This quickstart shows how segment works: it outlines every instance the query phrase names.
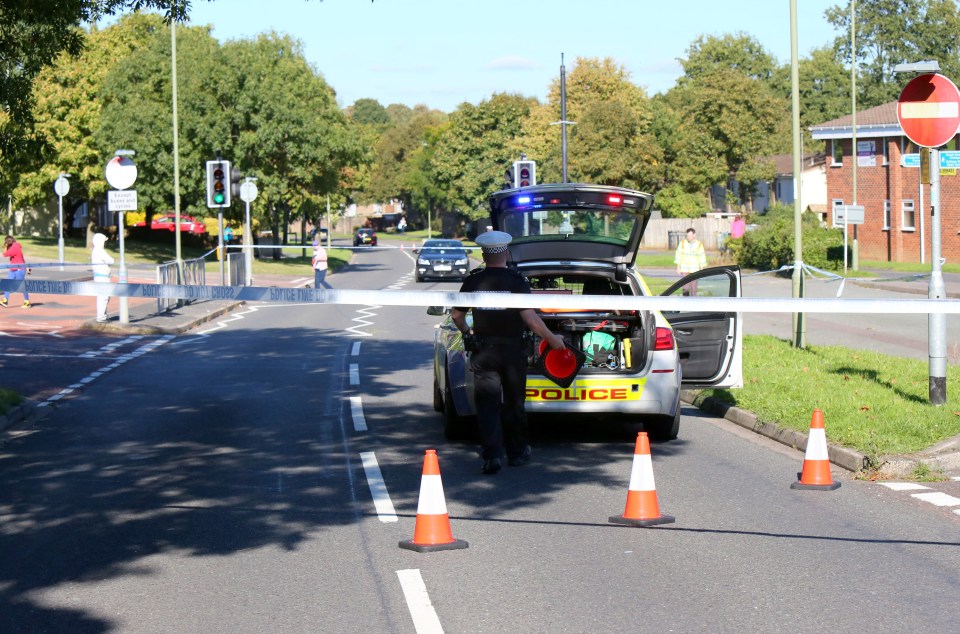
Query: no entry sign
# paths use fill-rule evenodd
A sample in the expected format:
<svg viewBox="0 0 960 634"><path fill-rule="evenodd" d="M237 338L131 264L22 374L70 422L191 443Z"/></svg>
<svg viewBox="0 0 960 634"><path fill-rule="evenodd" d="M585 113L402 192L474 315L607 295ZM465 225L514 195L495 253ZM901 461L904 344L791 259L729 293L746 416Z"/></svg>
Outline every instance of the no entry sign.
<svg viewBox="0 0 960 634"><path fill-rule="evenodd" d="M960 127L960 92L957 87L951 80L940 74L924 74L913 79L903 89L898 100L897 114L900 125L907 137L921 147L938 147L948 142L957 132Z"/></svg>

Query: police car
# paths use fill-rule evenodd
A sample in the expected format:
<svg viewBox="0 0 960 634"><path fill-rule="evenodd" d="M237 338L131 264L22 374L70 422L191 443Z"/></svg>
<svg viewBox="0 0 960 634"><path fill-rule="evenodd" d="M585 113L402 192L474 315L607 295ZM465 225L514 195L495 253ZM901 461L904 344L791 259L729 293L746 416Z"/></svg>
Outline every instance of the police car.
<svg viewBox="0 0 960 634"><path fill-rule="evenodd" d="M536 369L542 342L531 332L523 339L529 362L526 390L526 409L530 413L618 414L640 420L653 439L674 440L679 433L681 388L742 387L741 316L736 312L622 311L598 310L537 310L546 325L584 353L585 362L569 387L562 387ZM651 290L634 266L639 245L651 213L654 195L622 188L582 184L547 184L497 192L490 197L492 227L511 234L510 254L513 266L527 279L534 294L651 296ZM452 439L467 436L474 412L472 375L459 331L448 315L435 331L433 407L444 415L446 435ZM742 293L738 266L721 266L702 270L674 282L662 295L739 297ZM429 315L449 314L449 307L430 307Z"/></svg>

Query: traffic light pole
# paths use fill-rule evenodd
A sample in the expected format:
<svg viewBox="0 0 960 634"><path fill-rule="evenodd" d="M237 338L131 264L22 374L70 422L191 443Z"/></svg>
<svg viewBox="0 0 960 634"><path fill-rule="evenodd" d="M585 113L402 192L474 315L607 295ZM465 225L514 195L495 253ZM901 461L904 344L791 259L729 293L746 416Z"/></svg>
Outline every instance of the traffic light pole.
<svg viewBox="0 0 960 634"><path fill-rule="evenodd" d="M932 264L928 295L929 299L945 299L945 289L942 273L941 246L940 193L940 168L939 149L930 148L930 170L931 241L931 254ZM928 313L929 365L929 399L932 405L943 405L946 401L946 330L945 313Z"/></svg>

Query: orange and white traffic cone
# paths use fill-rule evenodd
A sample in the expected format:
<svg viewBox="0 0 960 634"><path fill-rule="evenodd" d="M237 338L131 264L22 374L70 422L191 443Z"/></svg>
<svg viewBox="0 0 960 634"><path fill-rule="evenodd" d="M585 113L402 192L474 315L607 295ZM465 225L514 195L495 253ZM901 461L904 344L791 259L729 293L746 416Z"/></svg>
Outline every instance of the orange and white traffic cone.
<svg viewBox="0 0 960 634"><path fill-rule="evenodd" d="M646 432L639 432L635 447L631 476L625 510L622 516L613 516L608 519L612 523L643 527L676 522L674 517L660 513L653 472L649 440Z"/></svg>
<svg viewBox="0 0 960 634"><path fill-rule="evenodd" d="M401 548L422 552L431 552L435 551L468 548L467 541L453 539L442 484L436 450L428 449L425 454L415 527L414 539L398 542Z"/></svg>
<svg viewBox="0 0 960 634"><path fill-rule="evenodd" d="M817 408L813 412L802 471L798 476L799 481L791 483L791 489L828 490L835 490L842 485L838 482L833 482L830 469L823 413L821 409Z"/></svg>

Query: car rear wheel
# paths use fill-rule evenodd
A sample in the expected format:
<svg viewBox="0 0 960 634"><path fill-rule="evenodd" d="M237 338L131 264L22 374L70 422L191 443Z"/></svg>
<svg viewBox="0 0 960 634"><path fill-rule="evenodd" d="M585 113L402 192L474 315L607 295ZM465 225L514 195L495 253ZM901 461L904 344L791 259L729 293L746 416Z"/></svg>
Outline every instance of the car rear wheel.
<svg viewBox="0 0 960 634"><path fill-rule="evenodd" d="M667 441L676 439L678 436L680 423L681 411L680 405L678 403L675 416L662 416L652 417L649 422L644 422L644 428L651 439L659 441Z"/></svg>

